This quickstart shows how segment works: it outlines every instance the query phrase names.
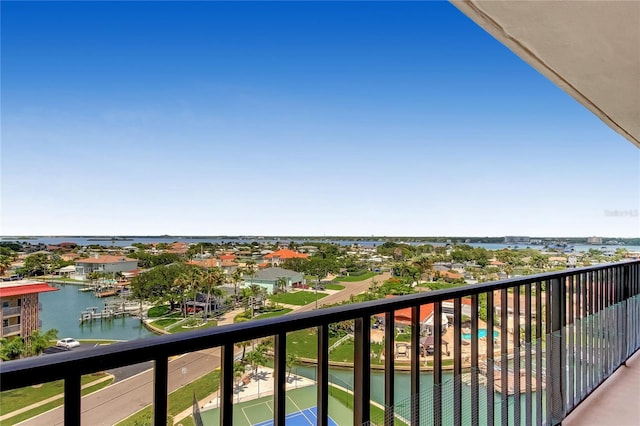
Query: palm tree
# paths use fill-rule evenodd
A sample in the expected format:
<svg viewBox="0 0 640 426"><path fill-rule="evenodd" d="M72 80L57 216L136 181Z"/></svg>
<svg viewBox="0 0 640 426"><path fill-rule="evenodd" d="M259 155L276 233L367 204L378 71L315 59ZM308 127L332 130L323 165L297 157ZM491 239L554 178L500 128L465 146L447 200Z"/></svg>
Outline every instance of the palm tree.
<svg viewBox="0 0 640 426"><path fill-rule="evenodd" d="M299 358L297 354L293 353L287 353L286 359L287 375L287 381L291 380L290 379L291 374L293 366L298 362Z"/></svg>
<svg viewBox="0 0 640 426"><path fill-rule="evenodd" d="M196 268L192 268L186 275L188 282L187 297L192 297L194 302L196 301L196 292L200 285L202 276L202 271ZM195 305L192 313L195 314Z"/></svg>
<svg viewBox="0 0 640 426"><path fill-rule="evenodd" d="M51 341L55 341L57 338L58 329L51 329L43 333L39 330L34 330L25 340L25 347L27 356L34 356L42 354L47 347L51 346Z"/></svg>
<svg viewBox="0 0 640 426"><path fill-rule="evenodd" d="M243 341L238 343L238 346L242 347L243 350L241 358L243 361L245 358L246 352L246 348L252 345L252 341L248 340L249 341Z"/></svg>
<svg viewBox="0 0 640 426"><path fill-rule="evenodd" d="M254 350L253 350L246 355L246 360L251 366L254 371L254 375L258 374L259 367L266 364L267 359L266 358L266 347L262 345L257 345Z"/></svg>
<svg viewBox="0 0 640 426"><path fill-rule="evenodd" d="M238 386L240 385L240 380L238 379L241 379L245 372L245 366L242 362L238 361L237 360L234 364L234 378L239 381L235 384Z"/></svg>
<svg viewBox="0 0 640 426"><path fill-rule="evenodd" d="M260 286L257 284L251 284L249 288L251 296L252 301L251 302L251 318L253 318L256 299L264 294L264 288Z"/></svg>
<svg viewBox="0 0 640 426"><path fill-rule="evenodd" d="M215 287L218 287L224 284L225 278L224 272L221 268L215 267L209 269L202 274L202 280L207 297L206 299L205 314L205 318L208 318L211 304L211 296L213 291ZM216 295L220 295L221 293L219 290Z"/></svg>
<svg viewBox="0 0 640 426"><path fill-rule="evenodd" d="M430 282L432 267L433 267L433 263L428 257L424 256L421 256L413 262L413 265L418 268L418 269L420 273L420 280L424 274L428 272L428 279Z"/></svg>
<svg viewBox="0 0 640 426"><path fill-rule="evenodd" d="M180 299L180 307L182 314L186 317L185 295L188 294L191 281L188 274L183 273L174 279L174 286L172 287L172 291L179 295Z"/></svg>
<svg viewBox="0 0 640 426"><path fill-rule="evenodd" d="M250 260L246 262L246 271L245 269L246 274L250 277L250 287L253 283L252 280L255 275L255 268L256 262L252 260Z"/></svg>
<svg viewBox="0 0 640 426"><path fill-rule="evenodd" d="M20 337L15 337L10 339L4 338L0 338L0 359L1 359L6 361L21 358L25 352L25 347L23 339Z"/></svg>
<svg viewBox="0 0 640 426"><path fill-rule="evenodd" d="M282 277L278 277L275 284L278 293L279 292L286 292L287 282L286 278Z"/></svg>
<svg viewBox="0 0 640 426"><path fill-rule="evenodd" d="M0 275L4 275L4 274L9 267L10 267L12 262L9 256L1 255L0 256Z"/></svg>
<svg viewBox="0 0 640 426"><path fill-rule="evenodd" d="M238 299L238 289L239 285L243 280L243 275L246 271L242 268L239 268L235 269L231 276L231 280L234 286L234 302L237 303Z"/></svg>

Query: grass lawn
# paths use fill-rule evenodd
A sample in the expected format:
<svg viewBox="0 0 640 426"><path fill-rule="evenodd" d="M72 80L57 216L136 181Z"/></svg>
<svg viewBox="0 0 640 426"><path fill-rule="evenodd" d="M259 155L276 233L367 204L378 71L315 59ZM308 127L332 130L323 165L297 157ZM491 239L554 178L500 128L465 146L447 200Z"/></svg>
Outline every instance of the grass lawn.
<svg viewBox="0 0 640 426"><path fill-rule="evenodd" d="M311 291L295 291L297 292L280 293L270 296L269 299L277 303L281 303L295 305L303 306L312 303L316 300L316 293ZM327 293L317 292L317 296L318 300L328 295Z"/></svg>
<svg viewBox="0 0 640 426"><path fill-rule="evenodd" d="M200 330L209 328L217 326L217 321L215 320L211 320L206 323L206 324L196 327L190 326L186 323L182 325L174 327L168 330L171 333L177 333L196 330Z"/></svg>
<svg viewBox="0 0 640 426"><path fill-rule="evenodd" d="M354 354L354 342L352 339L345 341L337 347L330 352L329 357L330 361L349 362L353 362ZM371 358L371 363L381 365L385 362L379 358L379 354L381 353L384 348L384 345L379 343L371 343L371 351L377 355Z"/></svg>
<svg viewBox="0 0 640 426"><path fill-rule="evenodd" d="M173 324L174 324L180 320L177 318L164 318L152 322L150 323L154 326L162 329Z"/></svg>
<svg viewBox="0 0 640 426"><path fill-rule="evenodd" d="M80 284L84 283L86 281L74 279L70 278L50 277L48 278L44 278L45 281L58 282L72 282Z"/></svg>
<svg viewBox="0 0 640 426"><path fill-rule="evenodd" d="M339 277L335 278L335 281L342 282L356 282L365 280L374 276L378 274L374 272L368 272L362 275L351 276Z"/></svg>
<svg viewBox="0 0 640 426"><path fill-rule="evenodd" d="M259 316L254 317L254 319L262 319L280 316L288 313L292 311L292 309L290 308L283 308L281 309L276 311L268 312L263 314L257 315Z"/></svg>
<svg viewBox="0 0 640 426"><path fill-rule="evenodd" d="M317 336L315 329L299 330L287 334L287 353L293 353L303 358L317 359ZM338 339L330 336L329 341L329 345L333 344Z"/></svg>
<svg viewBox="0 0 640 426"><path fill-rule="evenodd" d="M168 406L168 416L167 425L173 425L173 417L188 408L192 406L194 392L199 401L219 389L220 375L220 371L216 370L203 376L173 392L169 395ZM132 416L117 424L123 426L136 426L149 424L153 424L152 406L150 405Z"/></svg>
<svg viewBox="0 0 640 426"><path fill-rule="evenodd" d="M148 315L149 318L154 318L162 316L168 313L169 313L169 306L167 305L160 305L149 308L147 316Z"/></svg>
<svg viewBox="0 0 640 426"><path fill-rule="evenodd" d="M252 318L250 318L251 313L250 308L244 312L239 314L234 317L234 323L250 321L250 320L270 318L280 316L288 313L293 310L290 308L280 308L262 313L258 313Z"/></svg>
<svg viewBox="0 0 640 426"><path fill-rule="evenodd" d="M64 393L64 380L45 383L38 387L31 386L2 392L0 394L0 400L3 402L0 405L0 416L56 395ZM96 373L82 376L81 381L81 386L104 377L107 373Z"/></svg>
<svg viewBox="0 0 640 426"><path fill-rule="evenodd" d="M342 290L346 287L345 286L338 284L324 284L324 287L329 290Z"/></svg>
<svg viewBox="0 0 640 426"><path fill-rule="evenodd" d="M10 418L3 420L2 425L13 425L50 410L64 404L63 393L64 386L62 381L47 383L46 385L51 385L59 383L61 391L45 396L37 393L46 386L44 385L38 389L31 387L2 392L0 398L2 400L1 409L1 414L5 414L18 409L48 398L52 396L60 394L60 398ZM29 398L25 399L19 406L16 406L17 400L12 401L11 407L5 407L7 404L5 393L17 392L15 391L27 391L22 395L30 394ZM101 389L111 384L113 379L93 385L81 390L82 397ZM99 379L105 375L105 373L97 373L93 375L82 376L82 385L92 382ZM58 388L57 386L50 386L47 391ZM25 404L25 400L32 401ZM33 394L38 397L33 399Z"/></svg>

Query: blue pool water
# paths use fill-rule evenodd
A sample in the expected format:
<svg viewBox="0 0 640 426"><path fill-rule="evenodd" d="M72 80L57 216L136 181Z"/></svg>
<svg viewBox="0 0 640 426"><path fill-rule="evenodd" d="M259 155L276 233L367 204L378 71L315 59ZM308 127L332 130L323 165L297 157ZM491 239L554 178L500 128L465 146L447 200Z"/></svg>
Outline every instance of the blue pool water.
<svg viewBox="0 0 640 426"><path fill-rule="evenodd" d="M478 338L482 338L487 336L487 330L485 329L479 329L478 332ZM471 340L471 336L472 337L470 333L462 333L461 337L465 340ZM494 330L493 334L494 340L497 339L498 335L499 335L498 331Z"/></svg>

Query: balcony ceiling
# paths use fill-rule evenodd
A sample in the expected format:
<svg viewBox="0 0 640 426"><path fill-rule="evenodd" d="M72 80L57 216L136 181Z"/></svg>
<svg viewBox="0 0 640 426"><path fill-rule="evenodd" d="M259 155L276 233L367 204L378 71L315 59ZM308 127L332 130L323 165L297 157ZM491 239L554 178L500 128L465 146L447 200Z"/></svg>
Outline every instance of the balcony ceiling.
<svg viewBox="0 0 640 426"><path fill-rule="evenodd" d="M640 148L640 1L577 1L555 0L542 1L450 0L455 6L488 32L596 115L609 126Z"/></svg>

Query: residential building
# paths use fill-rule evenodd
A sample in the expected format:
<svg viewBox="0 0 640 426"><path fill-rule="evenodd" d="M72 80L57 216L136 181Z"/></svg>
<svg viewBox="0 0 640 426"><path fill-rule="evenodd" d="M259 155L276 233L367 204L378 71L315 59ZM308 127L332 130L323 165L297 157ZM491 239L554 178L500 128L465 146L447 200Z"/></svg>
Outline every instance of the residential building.
<svg viewBox="0 0 640 426"><path fill-rule="evenodd" d="M39 329L39 312L40 308L39 299L39 293L54 291L59 290L45 282L41 282L28 280L17 280L19 281L0 282L0 303L2 306L0 313L0 320L2 324L0 331L0 337L10 337L14 336L27 337L35 330Z"/></svg>
<svg viewBox="0 0 640 426"><path fill-rule="evenodd" d="M513 243L520 243L529 244L530 242L530 237L524 236L505 236L504 239L504 243L508 244Z"/></svg>
<svg viewBox="0 0 640 426"><path fill-rule="evenodd" d="M597 237L593 236L587 238L587 242L588 244L597 245L601 245L603 241L602 237Z"/></svg>
<svg viewBox="0 0 640 426"><path fill-rule="evenodd" d="M91 257L83 259L76 260L76 268L75 277L78 279L85 279L92 272L116 273L119 272L129 272L137 269L137 260L120 255L100 255L96 254Z"/></svg>
<svg viewBox="0 0 640 426"><path fill-rule="evenodd" d="M268 262L273 266L278 266L284 261L290 259L297 258L301 258L306 259L310 256L308 254L300 253L296 251L288 249L283 249L264 255L264 259Z"/></svg>
<svg viewBox="0 0 640 426"><path fill-rule="evenodd" d="M245 277L245 287L251 284L256 284L266 289L269 294L273 294L275 289L277 289L277 283L280 278L284 278L286 282L286 286L285 290L289 290L294 287L301 287L306 285L306 281L302 273L297 272L277 267L270 267L257 271L255 275L251 277Z"/></svg>

